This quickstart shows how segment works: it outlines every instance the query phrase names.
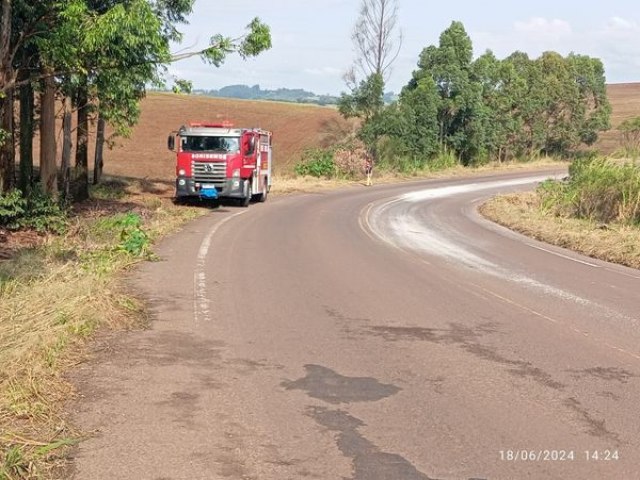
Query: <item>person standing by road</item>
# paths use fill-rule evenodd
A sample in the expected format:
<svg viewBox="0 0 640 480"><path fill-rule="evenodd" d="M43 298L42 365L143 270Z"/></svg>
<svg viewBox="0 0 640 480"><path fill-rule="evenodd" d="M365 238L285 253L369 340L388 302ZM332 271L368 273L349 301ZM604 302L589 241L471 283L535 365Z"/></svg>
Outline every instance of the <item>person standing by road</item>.
<svg viewBox="0 0 640 480"><path fill-rule="evenodd" d="M364 166L366 177L366 186L371 186L372 184L373 159L373 157L370 152L367 151L365 154L365 166Z"/></svg>

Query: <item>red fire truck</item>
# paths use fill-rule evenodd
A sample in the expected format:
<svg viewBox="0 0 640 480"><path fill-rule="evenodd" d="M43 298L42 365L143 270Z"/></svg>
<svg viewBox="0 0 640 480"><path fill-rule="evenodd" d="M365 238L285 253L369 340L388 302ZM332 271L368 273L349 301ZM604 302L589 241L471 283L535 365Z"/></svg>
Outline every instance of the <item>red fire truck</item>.
<svg viewBox="0 0 640 480"><path fill-rule="evenodd" d="M231 123L189 123L170 135L168 139L168 148L173 151L177 151L176 174L176 201L192 198L210 199L227 198L238 199L244 207L252 200L265 202L271 186L272 154L272 132L260 129L235 128Z"/></svg>

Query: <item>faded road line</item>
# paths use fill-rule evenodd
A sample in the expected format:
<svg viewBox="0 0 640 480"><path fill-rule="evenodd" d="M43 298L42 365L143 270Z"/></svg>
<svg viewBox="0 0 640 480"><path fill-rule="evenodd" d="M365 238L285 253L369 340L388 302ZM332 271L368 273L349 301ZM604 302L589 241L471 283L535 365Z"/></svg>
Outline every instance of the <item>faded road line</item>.
<svg viewBox="0 0 640 480"><path fill-rule="evenodd" d="M211 320L210 307L210 301L207 297L206 292L207 288L207 284L205 268L206 259L212 239L219 228L232 219L247 212L247 209L227 217L215 224L205 237L202 242L199 248L197 257L196 266L194 270L194 319L196 324L201 320L208 322Z"/></svg>
<svg viewBox="0 0 640 480"><path fill-rule="evenodd" d="M545 248L528 243L525 244L530 247L562 258L571 261L595 268L602 268L601 266L593 263L578 259Z"/></svg>

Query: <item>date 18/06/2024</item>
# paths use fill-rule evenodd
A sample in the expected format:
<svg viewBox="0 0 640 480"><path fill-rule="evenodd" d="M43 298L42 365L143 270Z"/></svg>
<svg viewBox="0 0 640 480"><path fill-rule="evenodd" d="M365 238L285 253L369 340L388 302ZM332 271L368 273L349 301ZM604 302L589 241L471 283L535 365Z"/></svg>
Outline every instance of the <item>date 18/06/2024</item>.
<svg viewBox="0 0 640 480"><path fill-rule="evenodd" d="M521 462L580 461L594 462L605 461L617 461L621 457L618 450L584 450L580 451L574 450L539 450L517 449L499 450L499 458L501 461L516 462Z"/></svg>

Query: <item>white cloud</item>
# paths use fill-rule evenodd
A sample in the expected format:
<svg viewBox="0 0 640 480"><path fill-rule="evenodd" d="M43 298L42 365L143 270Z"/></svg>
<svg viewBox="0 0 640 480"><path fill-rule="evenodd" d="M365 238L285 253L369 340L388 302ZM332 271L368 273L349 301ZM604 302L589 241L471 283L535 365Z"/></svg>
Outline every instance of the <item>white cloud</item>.
<svg viewBox="0 0 640 480"><path fill-rule="evenodd" d="M607 30L612 31L625 32L629 33L630 32L637 33L640 28L638 23L624 19L620 17L613 17L609 19L607 26Z"/></svg>
<svg viewBox="0 0 640 480"><path fill-rule="evenodd" d="M554 38L570 36L573 32L573 30L569 22L559 19L549 19L542 17L534 17L524 21L517 21L514 25L514 30L517 32L533 36L535 38Z"/></svg>
<svg viewBox="0 0 640 480"><path fill-rule="evenodd" d="M344 72L344 71L334 67L328 67L314 68L307 68L302 71L307 74L319 76L330 76L332 77L337 76L341 76Z"/></svg>

